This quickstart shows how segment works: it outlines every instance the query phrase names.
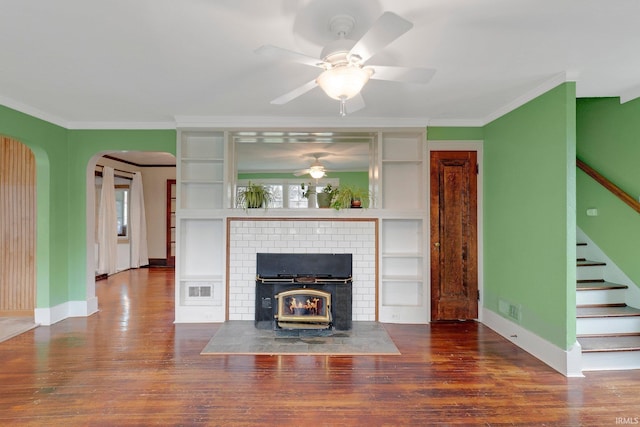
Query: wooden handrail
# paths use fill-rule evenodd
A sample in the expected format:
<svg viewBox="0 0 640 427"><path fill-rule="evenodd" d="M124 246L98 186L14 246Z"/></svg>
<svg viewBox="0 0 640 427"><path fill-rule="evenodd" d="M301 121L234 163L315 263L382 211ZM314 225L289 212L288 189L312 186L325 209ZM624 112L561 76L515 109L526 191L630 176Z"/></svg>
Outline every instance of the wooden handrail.
<svg viewBox="0 0 640 427"><path fill-rule="evenodd" d="M576 165L587 174L604 187L637 212L640 213L640 202L635 199L621 189L599 173L582 161L576 158Z"/></svg>

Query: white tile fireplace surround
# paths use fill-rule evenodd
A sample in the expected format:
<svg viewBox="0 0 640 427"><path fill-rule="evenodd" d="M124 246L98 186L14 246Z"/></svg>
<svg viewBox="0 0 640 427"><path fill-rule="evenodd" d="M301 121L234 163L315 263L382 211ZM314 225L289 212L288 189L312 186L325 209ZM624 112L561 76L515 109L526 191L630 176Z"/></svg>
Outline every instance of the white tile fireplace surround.
<svg viewBox="0 0 640 427"><path fill-rule="evenodd" d="M256 253L351 253L353 265L353 321L375 321L376 301L377 219L371 218L337 220L333 219L257 219L229 218L228 235L229 252L228 257L229 269L228 308L229 320L254 320L255 316L254 310L256 266Z"/></svg>

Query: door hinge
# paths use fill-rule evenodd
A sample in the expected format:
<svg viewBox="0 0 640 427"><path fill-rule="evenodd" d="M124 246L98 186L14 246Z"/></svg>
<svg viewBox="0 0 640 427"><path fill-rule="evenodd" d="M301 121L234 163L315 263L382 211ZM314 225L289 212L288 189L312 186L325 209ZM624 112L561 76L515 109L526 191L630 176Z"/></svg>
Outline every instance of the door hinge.
<svg viewBox="0 0 640 427"><path fill-rule="evenodd" d="M480 298L480 292L481 291L477 290L477 299L479 302Z"/></svg>
<svg viewBox="0 0 640 427"><path fill-rule="evenodd" d="M479 173L479 165L480 164L476 163L476 171L475 171L478 176Z"/></svg>

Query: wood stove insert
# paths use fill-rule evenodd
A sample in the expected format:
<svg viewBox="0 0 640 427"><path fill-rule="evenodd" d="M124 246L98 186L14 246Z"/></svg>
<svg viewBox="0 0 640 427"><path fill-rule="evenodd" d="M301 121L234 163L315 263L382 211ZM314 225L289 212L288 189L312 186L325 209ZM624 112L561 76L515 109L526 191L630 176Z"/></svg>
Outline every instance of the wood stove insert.
<svg viewBox="0 0 640 427"><path fill-rule="evenodd" d="M276 330L289 329L325 329L350 330L352 323L352 254L277 254L257 253L257 266L255 312L255 326L260 329L272 329Z"/></svg>

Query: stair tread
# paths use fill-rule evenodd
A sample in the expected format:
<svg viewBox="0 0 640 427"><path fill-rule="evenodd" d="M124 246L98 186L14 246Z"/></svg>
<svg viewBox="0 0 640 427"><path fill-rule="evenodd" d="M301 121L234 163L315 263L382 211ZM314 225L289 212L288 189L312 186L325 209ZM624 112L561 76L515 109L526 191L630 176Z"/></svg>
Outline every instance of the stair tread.
<svg viewBox="0 0 640 427"><path fill-rule="evenodd" d="M601 290L622 289L626 289L629 287L626 285L604 281L597 281L583 281L577 282L577 291L592 290Z"/></svg>
<svg viewBox="0 0 640 427"><path fill-rule="evenodd" d="M582 348L582 352L611 351L640 351L640 334L635 335L607 336L578 337L578 341Z"/></svg>
<svg viewBox="0 0 640 427"><path fill-rule="evenodd" d="M577 267L594 266L605 266L606 264L605 262L582 259L581 257L581 259L577 259Z"/></svg>
<svg viewBox="0 0 640 427"><path fill-rule="evenodd" d="M619 317L640 316L640 309L624 305L626 306L606 306L584 307L577 307L576 313L578 318L597 317Z"/></svg>

